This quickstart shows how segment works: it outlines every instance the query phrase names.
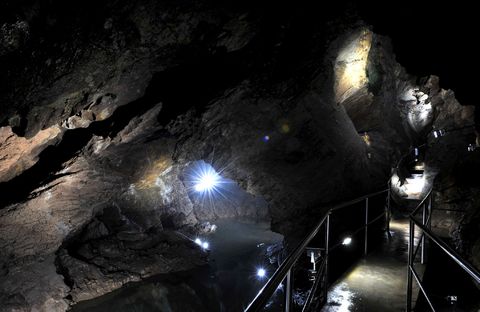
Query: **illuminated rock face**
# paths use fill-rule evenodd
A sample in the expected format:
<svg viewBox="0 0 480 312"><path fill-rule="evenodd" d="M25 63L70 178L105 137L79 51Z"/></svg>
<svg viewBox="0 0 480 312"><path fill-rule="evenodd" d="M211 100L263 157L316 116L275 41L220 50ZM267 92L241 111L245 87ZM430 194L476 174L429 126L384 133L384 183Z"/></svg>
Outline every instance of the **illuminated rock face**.
<svg viewBox="0 0 480 312"><path fill-rule="evenodd" d="M411 97L401 97L414 88L428 95L428 104L419 93L413 109L427 105L445 121L452 115L458 124L470 116L443 102L454 99L452 94L437 89L438 82L417 86L395 60L387 40L363 27L324 27L328 22L316 17L309 29L330 29L329 38L309 39L306 50L298 46L296 30L263 16L234 9L210 7L210 2L164 3L148 0L141 4L120 1L116 4L79 4L71 9L63 7L65 18L51 19L32 9L53 35L40 38L23 37L29 24L7 25L16 39L0 49L0 55L7 55L34 40L48 52L32 54L36 57L20 63L4 62L10 73L26 73L11 78L1 95L0 165L0 307L12 310L65 311L69 305L107 293L127 283L157 274L185 270L205 263L204 253L192 242L175 231L191 236L211 230L210 223L221 217L253 221L270 220L273 229L286 235L302 235L324 211L324 204L357 196L385 187L391 168L412 142L411 138L430 126L431 114L422 119L423 110L408 116ZM188 183L188 170L200 161L209 164L224 178L234 182L234 191L224 193L207 204ZM77 14L99 12L91 21ZM71 33L70 23L81 33ZM30 68L23 68L24 63L35 64Z"/></svg>
<svg viewBox="0 0 480 312"><path fill-rule="evenodd" d="M367 64L372 43L373 33L366 29L362 29L350 35L348 39L344 41L344 45L340 50L336 59L334 68L335 72L335 83L334 87L335 91L335 100L340 104L356 94L355 93L365 88L368 84L367 73Z"/></svg>
<svg viewBox="0 0 480 312"><path fill-rule="evenodd" d="M431 99L429 99L429 95L413 87L411 89L407 89L401 96L399 100L404 105L407 112L407 121L410 126L416 133L420 133L424 130L429 126L430 126L433 120L433 111L432 106Z"/></svg>
<svg viewBox="0 0 480 312"><path fill-rule="evenodd" d="M4 182L10 180L31 167L37 162L39 154L47 147L56 143L61 140L62 132L58 126L53 126L47 129L39 131L35 136L29 139L17 136L9 126L0 128L0 182Z"/></svg>

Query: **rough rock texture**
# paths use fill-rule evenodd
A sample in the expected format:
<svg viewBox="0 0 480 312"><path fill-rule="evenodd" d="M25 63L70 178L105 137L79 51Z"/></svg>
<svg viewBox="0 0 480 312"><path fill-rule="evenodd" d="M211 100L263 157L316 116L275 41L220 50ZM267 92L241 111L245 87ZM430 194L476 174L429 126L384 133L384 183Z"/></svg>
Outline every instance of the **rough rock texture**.
<svg viewBox="0 0 480 312"><path fill-rule="evenodd" d="M38 132L34 137L27 139L24 137L20 137L13 133L11 127L0 127L0 183L10 180L33 166L38 160L39 155L47 146L55 144L61 139L62 133L61 129L57 126L52 127Z"/></svg>
<svg viewBox="0 0 480 312"><path fill-rule="evenodd" d="M347 15L340 22L331 16L280 14L244 6L229 6L207 1L118 1L107 4L76 1L72 4L55 3L18 6L19 13L2 24L0 35L0 58L6 69L0 81L0 190L0 304L5 311L64 311L71 304L109 292L127 283L157 274L190 269L205 263L205 254L186 237L209 229L209 222L219 218L270 220L274 229L292 239L303 234L325 210L322 205L385 188L393 165L428 130L432 116L422 117L427 93L440 119L460 125L467 117L457 115L458 108L447 104L454 101L453 93L439 90L434 78L425 84L419 83L396 62L388 39L373 33L369 28ZM211 165L229 184L216 199L200 196L193 191L191 174L198 165Z"/></svg>
<svg viewBox="0 0 480 312"><path fill-rule="evenodd" d="M433 183L434 191L434 208L441 208L434 212L433 225L437 232L446 237L454 239L455 245L462 254L466 256L478 266L480 257L478 250L478 229L479 199L478 195L479 185L476 178L480 169L479 165L478 150L470 152L466 149L469 144L477 147L476 121L472 107L463 107L456 101L453 92L440 90L438 86L438 78L435 77L425 82L425 90L432 98L432 105L434 109L434 115L433 128L445 130L445 135L439 138L430 135L428 139L426 163L435 179ZM440 209L451 209L446 211Z"/></svg>
<svg viewBox="0 0 480 312"><path fill-rule="evenodd" d="M146 232L142 232L140 228L136 226L120 215L118 208L104 210L103 215L91 222L77 239L73 245L59 251L58 256L58 265L61 271L68 279L71 289L69 293L74 302L90 299L114 290L131 281L137 281L156 274L167 273L180 269L187 270L206 263L203 258L207 256L190 242L186 242L182 235L153 228Z"/></svg>
<svg viewBox="0 0 480 312"><path fill-rule="evenodd" d="M188 58L188 47L203 46L213 48L219 46L231 51L241 48L253 34L244 25L250 22L240 16L229 16L226 11L217 15L201 3L188 2L176 4L148 1L129 2L124 1L92 7L93 3L80 1L67 5L57 1L53 4L37 3L29 7L29 11L24 13L26 20L3 24L2 56L8 60L18 58L24 62L7 62L6 75L2 75L2 97L0 101L3 114L0 122L4 124L8 121L17 131L31 137L40 130L57 124L69 129L88 126L92 121L99 121L110 117L117 107L130 103L143 95L153 73L168 69L184 58ZM36 36L20 35L32 26L37 30Z"/></svg>
<svg viewBox="0 0 480 312"><path fill-rule="evenodd" d="M4 312L17 311L63 311L67 309L69 305L65 298L69 292L69 287L64 284L63 276L59 275L54 264L55 256L53 255L45 258L41 257L37 258L35 262L15 267L8 268L8 278L2 278L0 297L1 306L0 311ZM8 290L7 294L4 290Z"/></svg>

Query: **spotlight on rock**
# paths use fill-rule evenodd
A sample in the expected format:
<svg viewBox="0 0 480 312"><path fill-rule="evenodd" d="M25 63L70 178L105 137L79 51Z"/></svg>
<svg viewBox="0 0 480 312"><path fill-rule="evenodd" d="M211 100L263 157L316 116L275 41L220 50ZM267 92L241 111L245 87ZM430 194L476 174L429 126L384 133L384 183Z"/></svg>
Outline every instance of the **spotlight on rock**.
<svg viewBox="0 0 480 312"><path fill-rule="evenodd" d="M351 237L347 237L342 241L342 245L347 246L351 244L352 240L352 239Z"/></svg>
<svg viewBox="0 0 480 312"><path fill-rule="evenodd" d="M266 275L266 270L263 268L258 268L257 271L257 277L261 279L263 279Z"/></svg>

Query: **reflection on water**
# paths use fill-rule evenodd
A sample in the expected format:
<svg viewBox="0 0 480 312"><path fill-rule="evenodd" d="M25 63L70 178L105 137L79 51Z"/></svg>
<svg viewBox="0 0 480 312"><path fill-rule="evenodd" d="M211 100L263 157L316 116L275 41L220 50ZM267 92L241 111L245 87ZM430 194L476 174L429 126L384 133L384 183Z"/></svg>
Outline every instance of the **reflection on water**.
<svg viewBox="0 0 480 312"><path fill-rule="evenodd" d="M328 298L329 304L324 310L324 312L351 312L351 309L354 299L359 299L355 295L355 293L350 289L346 283L340 283L333 287L329 292Z"/></svg>
<svg viewBox="0 0 480 312"><path fill-rule="evenodd" d="M333 284L328 294L328 300L322 312L350 312L371 311L394 312L404 311L405 307L406 285L406 272L409 237L409 221L405 219L392 220L390 224L390 232L391 236L385 235L380 246L362 259ZM415 245L419 243L421 231L415 231ZM423 268L418 267L419 272L423 272ZM418 289L414 287L414 293L418 293Z"/></svg>
<svg viewBox="0 0 480 312"><path fill-rule="evenodd" d="M76 312L106 312L111 311L120 312L183 311L242 311L260 289L274 270L276 265L269 264L265 256L267 249L275 244L280 244L283 239L281 235L271 232L267 223L246 223L229 220L216 221L217 229L215 233L208 237L210 245L210 264L202 268L186 272L158 276L143 282L130 284L107 295L88 301L77 304L71 311ZM266 278L259 280L255 273L259 266L266 268L267 274Z"/></svg>

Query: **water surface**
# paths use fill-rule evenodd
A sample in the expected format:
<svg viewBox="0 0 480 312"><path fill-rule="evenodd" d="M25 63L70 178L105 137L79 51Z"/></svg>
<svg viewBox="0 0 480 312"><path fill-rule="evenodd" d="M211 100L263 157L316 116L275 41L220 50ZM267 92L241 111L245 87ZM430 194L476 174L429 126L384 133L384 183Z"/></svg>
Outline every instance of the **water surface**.
<svg viewBox="0 0 480 312"><path fill-rule="evenodd" d="M281 244L283 237L269 230L269 223L250 223L231 220L220 220L214 223L218 226L216 232L200 239L208 240L210 247L210 261L209 265L194 270L157 276L146 281L135 283L131 283L111 293L92 300L82 302L73 307L72 312L122 312L185 311L242 311L264 284L268 278L260 279L255 275L258 268L263 267L267 269L267 277L272 274L276 264L270 264L269 259L265 256L267 249L273 245Z"/></svg>

